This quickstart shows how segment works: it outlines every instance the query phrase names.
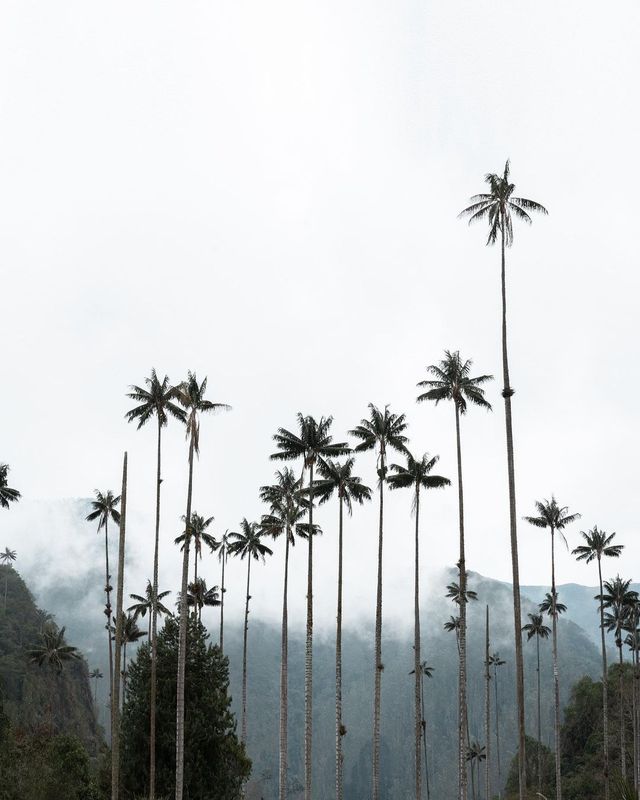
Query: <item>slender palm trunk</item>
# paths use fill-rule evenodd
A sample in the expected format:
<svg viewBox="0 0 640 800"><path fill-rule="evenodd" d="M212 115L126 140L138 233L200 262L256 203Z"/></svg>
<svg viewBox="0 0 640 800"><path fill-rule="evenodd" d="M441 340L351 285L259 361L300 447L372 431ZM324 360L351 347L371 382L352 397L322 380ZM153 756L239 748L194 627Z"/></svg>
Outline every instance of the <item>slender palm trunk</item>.
<svg viewBox="0 0 640 800"><path fill-rule="evenodd" d="M620 668L619 681L619 700L620 732L621 768L622 779L626 779L626 745L625 736L624 713L624 693L623 670L624 666L623 661L622 643L621 638L622 633L619 629L618 634L619 664Z"/></svg>
<svg viewBox="0 0 640 800"><path fill-rule="evenodd" d="M542 793L541 739L541 696L540 673L540 637L536 634L536 647L537 665L536 669L537 685L537 744L536 748L537 762L537 777L538 793Z"/></svg>
<svg viewBox="0 0 640 800"><path fill-rule="evenodd" d="M486 609L485 653L485 746L486 750L485 769L485 800L491 800L491 793L490 788L491 782L491 778L490 774L491 770L490 725L490 664L489 660L490 642L489 615L489 607L487 604Z"/></svg>
<svg viewBox="0 0 640 800"><path fill-rule="evenodd" d="M125 451L123 464L118 559L118 571L116 599L115 650L113 685L113 691L111 704L112 760L111 791L112 800L119 800L120 766L120 708L119 704L122 639L122 632L125 552L127 497L127 454Z"/></svg>
<svg viewBox="0 0 640 800"><path fill-rule="evenodd" d="M372 773L373 773L372 800L379 800L380 752L381 683L381 674L383 668L381 650L382 616L382 586L383 524L385 465L384 453L381 454L379 488L379 525L377 573L376 608L374 658L375 658L374 685L373 745Z"/></svg>
<svg viewBox="0 0 640 800"><path fill-rule="evenodd" d="M464 510L461 450L460 431L460 416L458 404L455 403L456 439L458 484L459 518L459 545L460 549L459 564L460 608L460 627L458 640L459 648L459 675L458 756L459 782L458 796L459 800L467 800L467 781L465 736L467 732L466 672L466 574L464 528Z"/></svg>
<svg viewBox="0 0 640 800"><path fill-rule="evenodd" d="M604 616L602 596L603 592L601 564L601 560L598 556L598 566L600 597L599 609L600 613L601 633L602 663L602 692L603 714L603 768L604 782L605 800L609 800L609 758L608 735L608 702L607 679L607 661L605 641Z"/></svg>
<svg viewBox="0 0 640 800"><path fill-rule="evenodd" d="M518 721L518 733L519 747L518 754L519 800L523 800L526 786L525 718L524 697L524 666L523 662L521 610L516 509L515 483L514 448L513 441L511 400L513 391L510 385L507 343L507 321L504 213L502 219L501 258L502 322L503 397L505 402L505 414L507 453L510 522L510 538L512 569L516 669L516 686Z"/></svg>
<svg viewBox="0 0 640 800"><path fill-rule="evenodd" d="M553 662L554 692L554 723L555 757L556 800L561 800L562 796L561 761L560 716L559 662L558 655L557 630L557 621L558 617L556 609L557 602L555 572L555 530L551 526L551 558L552 574L551 589L553 605L552 624Z"/></svg>
<svg viewBox="0 0 640 800"><path fill-rule="evenodd" d="M474 771L475 765L473 759L469 763L469 769L471 780L471 788L472 800L476 800L476 794L475 775Z"/></svg>
<svg viewBox="0 0 640 800"><path fill-rule="evenodd" d="M161 433L162 427L160 418L158 417L157 456L155 533L152 598L152 605L150 611L151 670L150 691L150 725L149 800L155 800L156 764L156 715L157 681L157 607L158 585L159 557L160 496L161 490Z"/></svg>
<svg viewBox="0 0 640 800"><path fill-rule="evenodd" d="M500 796L502 787L501 772L500 749L499 715L498 688L498 680L497 665L494 665L494 691L495 713L496 743L496 754L499 789L499 796Z"/></svg>
<svg viewBox="0 0 640 800"><path fill-rule="evenodd" d="M640 690L640 650L638 647L638 639L637 635L638 625L638 612L636 609L634 627L634 631L632 639L634 647L633 658L634 668L633 691L633 709L635 725L634 768L635 787L638 798L640 800Z"/></svg>
<svg viewBox="0 0 640 800"><path fill-rule="evenodd" d="M122 681L122 713L124 713L124 710L126 698L127 668L127 657L126 653L127 649L127 644L126 639L123 644L123 658Z"/></svg>
<svg viewBox="0 0 640 800"><path fill-rule="evenodd" d="M189 449L189 467L186 514L187 527L184 546L181 585L178 664L177 677L176 732L176 771L175 800L183 800L184 776L184 736L185 714L185 684L188 614L187 598L188 586L189 552L190 538L188 534L191 515L193 475L194 441L191 435Z"/></svg>
<svg viewBox="0 0 640 800"><path fill-rule="evenodd" d="M283 591L281 649L280 695L279 768L279 800L286 800L287 794L288 735L288 575L291 531L288 525L286 531L285 559Z"/></svg>
<svg viewBox="0 0 640 800"><path fill-rule="evenodd" d="M106 628L108 639L109 665L109 693L110 719L112 712L111 708L113 693L113 646L111 630L111 620L112 614L110 580L108 534L108 516L105 520L105 583L106 603L105 607L106 623ZM6 607L6 586L5 588L5 609Z"/></svg>
<svg viewBox="0 0 640 800"><path fill-rule="evenodd" d="M198 572L197 557L198 552L197 541L194 541L194 583L197 583L198 574L196 573Z"/></svg>
<svg viewBox="0 0 640 800"><path fill-rule="evenodd" d="M243 662L242 685L242 706L241 729L241 741L246 747L247 735L247 653L248 631L249 606L250 596L250 577L251 555L248 555L248 559L245 612L243 640Z"/></svg>
<svg viewBox="0 0 640 800"><path fill-rule="evenodd" d="M424 756L427 800L430 800L430 789L429 774L428 757L426 733L427 728L426 725L426 710L424 692L424 672L421 675L421 693L422 715L422 736Z"/></svg>
<svg viewBox="0 0 640 800"><path fill-rule="evenodd" d="M414 684L415 719L414 725L415 737L415 792L416 800L422 800L421 743L422 728L421 691L421 680L422 670L421 665L420 640L421 636L420 627L419 594L419 506L420 496L419 483L416 483L415 498L415 552L414 575Z"/></svg>
<svg viewBox="0 0 640 800"><path fill-rule="evenodd" d="M304 773L305 783L304 800L312 800L312 719L313 699L312 695L313 685L313 538L313 461L309 465L309 526L308 549L307 602L306 636L305 651L305 685L304 689L305 711L304 759Z"/></svg>
<svg viewBox="0 0 640 800"><path fill-rule="evenodd" d="M224 629L224 607L225 585L225 574L226 552L226 547L224 544L225 550L222 559L221 591L220 620L220 634L219 645L221 653L223 653Z"/></svg>
<svg viewBox="0 0 640 800"><path fill-rule="evenodd" d="M342 600L343 578L343 498L340 492L339 499L339 526L338 549L337 598L336 633L336 711L336 800L343 800L343 765L342 742L343 729L342 716Z"/></svg>

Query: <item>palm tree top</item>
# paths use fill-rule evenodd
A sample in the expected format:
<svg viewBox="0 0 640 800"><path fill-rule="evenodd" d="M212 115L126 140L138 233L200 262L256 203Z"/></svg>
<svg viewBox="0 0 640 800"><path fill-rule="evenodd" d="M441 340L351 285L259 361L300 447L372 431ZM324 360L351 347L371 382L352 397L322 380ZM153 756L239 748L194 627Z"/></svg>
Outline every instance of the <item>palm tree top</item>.
<svg viewBox="0 0 640 800"><path fill-rule="evenodd" d="M98 531L105 527L110 518L117 524L120 522L120 514L117 508L120 502L120 496L115 496L111 490L104 492L94 489L95 497L91 502L92 511L85 517L86 521L93 521L98 520Z"/></svg>
<svg viewBox="0 0 640 800"><path fill-rule="evenodd" d="M184 532L174 539L174 543L182 545L180 550L184 550L184 542L187 537L194 540L197 553L201 556L202 544L206 545L213 554L220 546L220 542L211 534L207 532L207 529L214 520L213 516L206 518L194 511L191 515L191 524L187 526ZM181 518L183 522L187 522L184 514Z"/></svg>
<svg viewBox="0 0 640 800"><path fill-rule="evenodd" d="M461 601L462 595L459 584L454 581L446 586L447 591L445 596L454 602L459 605ZM477 601L478 597L477 592L473 590L467 589L464 594L466 603L471 600ZM466 574L468 578L468 572Z"/></svg>
<svg viewBox="0 0 640 800"><path fill-rule="evenodd" d="M378 475L381 480L385 479L387 470L386 463L387 450L390 448L403 455L408 455L407 445L409 440L404 433L408 425L405 413L397 414L390 411L387 404L382 411L370 402L369 407L369 418L362 418L361 423L348 433L361 441L355 448L356 452L375 450L377 454Z"/></svg>
<svg viewBox="0 0 640 800"><path fill-rule="evenodd" d="M568 607L565 604L558 602L558 595L556 591L555 597L550 593L546 593L543 601L539 605L539 610L542 614L546 614L549 616L554 616L554 613L558 615L565 613Z"/></svg>
<svg viewBox="0 0 640 800"><path fill-rule="evenodd" d="M333 420L332 416L322 417L318 420L309 415L304 415L299 412L297 416L298 432L294 433L284 428L279 428L272 438L276 443L278 450L269 457L273 460L295 460L302 457L305 468L312 466L328 457L343 455L351 451L346 442L334 443L330 430Z"/></svg>
<svg viewBox="0 0 640 800"><path fill-rule="evenodd" d="M230 532L229 535L230 542L229 547L229 554L239 556L242 560L246 557L264 561L266 555L272 555L273 551L269 547L262 543L263 534L256 522L250 522L244 517L240 524L240 532Z"/></svg>
<svg viewBox="0 0 640 800"><path fill-rule="evenodd" d="M49 625L42 631L41 635L42 643L27 652L31 661L39 666L51 666L58 672L62 671L65 661L74 660L79 660L81 657L77 648L66 644L65 637L65 627L58 629L53 625Z"/></svg>
<svg viewBox="0 0 640 800"><path fill-rule="evenodd" d="M445 622L443 626L445 630L449 632L456 631L456 632L460 629L460 625L461 621L459 616L450 616L448 621Z"/></svg>
<svg viewBox="0 0 640 800"><path fill-rule="evenodd" d="M576 547L572 552L578 561L585 561L586 564L596 560L600 561L602 557L619 557L625 545L617 545L611 544L617 533L608 534L595 526L587 532L581 531L580 533L586 544Z"/></svg>
<svg viewBox="0 0 640 800"><path fill-rule="evenodd" d="M90 673L90 678L95 679L100 679L104 677L103 674L99 668L94 668Z"/></svg>
<svg viewBox="0 0 640 800"><path fill-rule="evenodd" d="M349 514L352 514L353 502L363 505L365 501L371 501L371 489L363 483L360 477L353 474L355 460L352 456L340 463L331 459L323 460L319 465L318 471L321 477L314 484L313 495L319 495L321 504L327 502L335 492L342 500Z"/></svg>
<svg viewBox="0 0 640 800"><path fill-rule="evenodd" d="M526 624L522 627L522 631L527 633L527 640L531 640L535 636L544 639L548 638L552 630L544 624L542 614L533 614L529 613L528 616L530 622Z"/></svg>
<svg viewBox="0 0 640 800"><path fill-rule="evenodd" d="M0 560L3 564L8 565L12 562L16 560L17 556L17 552L5 546L5 550L0 554Z"/></svg>
<svg viewBox="0 0 640 800"><path fill-rule="evenodd" d="M126 413L127 422L137 422L138 430L155 415L161 428L166 426L170 416L184 423L186 419L185 411L175 402L177 394L176 388L171 385L167 375L161 381L157 375L156 370L152 368L150 377L145 378L146 388L135 385L130 386L130 392L126 394L129 399L136 401L138 405Z"/></svg>
<svg viewBox="0 0 640 800"><path fill-rule="evenodd" d="M208 588L205 579L200 577L196 580L188 584L187 601L187 606L194 606L201 609L205 606L218 607L221 605L220 592L218 585Z"/></svg>
<svg viewBox="0 0 640 800"><path fill-rule="evenodd" d="M513 234L512 215L528 224L532 224L531 213L540 213L547 216L548 212L541 204L528 199L512 196L516 186L510 182L510 163L507 159L502 175L491 173L486 174L485 181L489 187L489 192L475 195L470 198L472 204L459 213L458 217L468 217L469 224L484 220L488 222L489 230L487 245L495 244L499 232L504 232L505 245L510 247L513 242Z"/></svg>
<svg viewBox="0 0 640 800"><path fill-rule="evenodd" d="M603 600L603 608L621 607L627 610L639 600L638 592L630 588L632 582L631 579L624 580L618 574L615 579L603 581L603 595L596 595L594 599Z"/></svg>
<svg viewBox="0 0 640 800"><path fill-rule="evenodd" d="M495 666L501 666L506 664L506 661L501 658L499 653L495 652L489 656L489 663Z"/></svg>
<svg viewBox="0 0 640 800"><path fill-rule="evenodd" d="M199 413L213 413L231 410L231 406L223 403L214 403L204 398L208 382L206 377L199 384L196 373L189 371L187 379L178 385L175 389L175 397L182 406L185 414L186 438L191 438L195 453L199 455Z"/></svg>
<svg viewBox="0 0 640 800"><path fill-rule="evenodd" d="M148 611L152 610L154 603L154 596L153 585L149 579L147 583L144 596L136 594L130 594L130 599L137 601L126 610L134 614L134 619L139 616L144 617ZM170 614L170 611L161 601L172 593L168 590L158 593L156 600L156 606L157 614L162 615Z"/></svg>
<svg viewBox="0 0 640 800"><path fill-rule="evenodd" d="M22 495L18 490L11 488L7 485L10 468L8 464L0 463L0 508L9 508L9 503L18 501Z"/></svg>
<svg viewBox="0 0 640 800"><path fill-rule="evenodd" d="M444 400L453 400L461 414L466 413L468 402L491 411L491 405L485 398L485 393L482 385L494 379L492 375L482 375L471 377L472 360L468 359L463 361L458 351L445 350L445 356L438 364L427 366L427 372L434 378L419 382L417 386L428 390L417 397L417 402L433 401L437 404Z"/></svg>
<svg viewBox="0 0 640 800"><path fill-rule="evenodd" d="M564 542L568 547L563 531L566 526L577 520L582 516L578 513L570 513L567 506L562 507L558 504L554 495L552 495L550 500L535 501L535 505L539 516L526 516L522 518L537 528L549 528L559 532L562 537Z"/></svg>
<svg viewBox="0 0 640 800"><path fill-rule="evenodd" d="M140 629L137 623L137 615L128 613L121 612L122 632L122 644L130 644L137 641L148 634ZM110 630L113 637L115 639L116 625L116 618L113 616Z"/></svg>
<svg viewBox="0 0 640 800"><path fill-rule="evenodd" d="M391 463L390 467L394 474L390 475L388 479L388 485L391 490L402 488L414 488L416 493L413 502L414 509L419 489L429 489L444 488L451 485L450 479L437 475L430 474L440 457L436 455L432 457L425 453L420 459L416 459L409 453L407 457L407 467Z"/></svg>
<svg viewBox="0 0 640 800"><path fill-rule="evenodd" d="M419 673L424 676L428 678L432 678L435 670L433 666L429 665L427 661L422 661L419 668ZM409 675L415 674L415 668L410 671Z"/></svg>

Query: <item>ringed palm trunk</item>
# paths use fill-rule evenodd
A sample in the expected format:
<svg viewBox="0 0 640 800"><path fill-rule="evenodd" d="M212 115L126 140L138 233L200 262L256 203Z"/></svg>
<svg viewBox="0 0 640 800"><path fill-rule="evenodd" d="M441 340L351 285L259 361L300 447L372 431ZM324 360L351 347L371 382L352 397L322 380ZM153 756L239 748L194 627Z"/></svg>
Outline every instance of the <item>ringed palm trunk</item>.
<svg viewBox="0 0 640 800"><path fill-rule="evenodd" d="M427 746L426 735L426 710L424 694L424 674L421 674L421 686L422 724L422 734L425 769L426 788L427 800L430 800L430 794L429 771Z"/></svg>
<svg viewBox="0 0 640 800"><path fill-rule="evenodd" d="M249 605L250 597L250 575L251 557L249 554L248 559L245 612L243 640L243 664L242 687L242 707L241 730L241 741L246 747L247 735L247 652L248 630Z"/></svg>
<svg viewBox="0 0 640 800"><path fill-rule="evenodd" d="M516 509L514 451L512 425L511 399L513 392L510 385L507 343L507 323L505 254L504 213L502 213L501 262L502 326L503 396L505 403L505 416L507 451L508 480L510 523L510 538L512 570L515 646L517 710L518 716L518 739L519 743L518 756L519 800L523 800L526 786L526 772L524 688L524 666L523 662L521 610Z"/></svg>
<svg viewBox="0 0 640 800"><path fill-rule="evenodd" d="M384 452L381 457L381 468L379 484L379 524L377 576L375 635L374 656L375 660L374 683L373 748L372 770L373 774L372 800L379 800L380 750L381 680L382 663L381 654L382 610L382 574L383 534L384 487L385 473Z"/></svg>
<svg viewBox="0 0 640 800"><path fill-rule="evenodd" d="M603 765L605 800L609 800L609 759L608 736L608 703L607 680L607 661L605 641L604 620L604 616L602 596L603 592L601 564L600 558L598 558L599 587L600 591L600 601L599 605L601 628L602 668L602 692L603 714Z"/></svg>
<svg viewBox="0 0 640 800"><path fill-rule="evenodd" d="M414 686L415 720L414 724L415 738L415 792L416 800L421 800L422 794L421 747L422 723L421 680L422 671L421 667L420 638L419 583L419 504L420 498L419 483L416 484L415 503L416 520L415 527L415 553L414 576Z"/></svg>
<svg viewBox="0 0 640 800"><path fill-rule="evenodd" d="M307 608L305 658L305 720L304 753L305 800L311 800L312 796L312 717L313 699L312 695L313 683L313 559L313 461L309 465L309 491L310 495L309 514L308 563L307 588Z"/></svg>
<svg viewBox="0 0 640 800"><path fill-rule="evenodd" d="M339 530L338 553L337 598L336 637L336 766L336 800L343 800L343 765L342 742L343 729L342 716L342 600L343 578L343 498L341 493L339 499Z"/></svg>
<svg viewBox="0 0 640 800"><path fill-rule="evenodd" d="M558 658L557 629L557 613L555 607L557 602L556 591L555 568L555 531L553 527L551 529L551 548L552 582L551 591L554 605L552 619L553 668L554 684L554 722L555 756L556 800L561 800L562 796L561 763L560 712L559 669Z"/></svg>
<svg viewBox="0 0 640 800"><path fill-rule="evenodd" d="M152 605L150 611L151 668L150 691L150 725L149 800L155 800L156 764L156 721L157 675L157 607L158 585L159 555L160 498L161 486L161 421L158 417L157 456L155 536L153 574L153 588Z"/></svg>
<svg viewBox="0 0 640 800"><path fill-rule="evenodd" d="M537 773L538 793L542 793L542 779L541 756L541 698L540 675L540 637L536 635L536 644L537 666L536 670L537 676Z"/></svg>
<svg viewBox="0 0 640 800"><path fill-rule="evenodd" d="M288 733L288 574L291 530L287 526L286 536L282 618L281 649L280 696L280 729L279 734L280 738L279 749L279 800L286 800L287 794Z"/></svg>
<svg viewBox="0 0 640 800"><path fill-rule="evenodd" d="M490 647L489 624L489 607L487 604L486 609L485 657L485 751L486 755L485 764L485 800L491 800L491 794L490 790L491 780L491 759L490 736L490 672L489 653Z"/></svg>
<svg viewBox="0 0 640 800"><path fill-rule="evenodd" d="M114 669L113 662L113 645L110 626L111 624L111 614L112 610L111 605L110 576L109 561L108 532L108 517L105 520L105 581L106 603L105 611L107 619L106 630L107 630L109 653L109 693L110 717L112 713L113 683L113 673ZM6 609L6 580L5 582L5 611Z"/></svg>
<svg viewBox="0 0 640 800"><path fill-rule="evenodd" d="M460 416L458 404L455 403L456 439L458 484L459 518L459 544L460 548L459 569L460 603L460 627L458 640L459 648L459 678L458 697L459 705L458 728L458 760L459 782L458 796L459 800L467 800L466 739L468 735L468 727L466 701L466 575L464 529L464 509L460 431Z"/></svg>
<svg viewBox="0 0 640 800"><path fill-rule="evenodd" d="M119 541L118 556L118 572L116 602L115 646L114 680L111 710L112 752L111 794L112 800L119 800L120 764L120 707L119 703L120 687L120 678L122 647L122 629L125 551L127 496L127 454L125 451L123 463Z"/></svg>
<svg viewBox="0 0 640 800"><path fill-rule="evenodd" d="M621 770L622 778L626 780L626 745L625 736L624 713L624 694L623 671L624 666L623 661L622 643L621 638L622 632L618 630L619 668L620 666L619 683L619 693L620 739L621 761Z"/></svg>
<svg viewBox="0 0 640 800"><path fill-rule="evenodd" d="M494 691L495 713L496 743L496 753L499 789L499 797L501 794L502 785L501 776L500 747L499 718L498 687L498 680L497 665L494 665Z"/></svg>
<svg viewBox="0 0 640 800"><path fill-rule="evenodd" d="M221 591L220 620L220 635L219 644L221 653L223 653L224 627L224 606L225 584L225 573L226 551L225 552L222 559Z"/></svg>
<svg viewBox="0 0 640 800"><path fill-rule="evenodd" d="M185 715L185 682L188 615L187 597L188 587L189 552L190 537L186 535L185 539L182 570L179 631L179 643L177 681L176 728L176 771L175 800L182 800L184 785L184 737ZM188 533L191 516L194 446L193 437L191 437L189 449L189 468L186 515Z"/></svg>

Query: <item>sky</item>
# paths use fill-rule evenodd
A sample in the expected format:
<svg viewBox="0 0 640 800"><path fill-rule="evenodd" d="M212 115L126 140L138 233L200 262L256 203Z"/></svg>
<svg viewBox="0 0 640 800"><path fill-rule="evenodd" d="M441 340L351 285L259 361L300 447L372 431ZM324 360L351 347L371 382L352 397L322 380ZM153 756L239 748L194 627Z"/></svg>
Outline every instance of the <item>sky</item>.
<svg viewBox="0 0 640 800"><path fill-rule="evenodd" d="M0 10L0 315L3 337L0 460L11 465L11 481L23 494L22 506L0 516L0 546L14 546L36 581L49 571L70 576L101 563L99 541L88 525L67 517L65 498L87 498L95 488L118 490L123 451L129 451L130 591L141 591L152 564L155 430L126 425L127 386L142 382L153 367L178 383L189 369L208 379L208 396L234 410L202 421L201 456L196 466L194 508L214 520L217 534L261 513L257 489L273 479L272 436L278 427L294 428L296 413L333 416L338 441L365 415L370 402L408 415L411 450L440 455L439 474L455 478L454 409L416 404L416 384L448 348L473 359L476 372L497 375L487 392L494 412L472 409L462 424L468 568L502 580L510 580L505 439L501 389L499 250L485 246L486 231L456 218L489 172L499 172L510 157L517 194L543 202L550 214L518 229L508 257L509 336L519 516L533 512L534 500L552 495L583 517L568 533L570 546L594 523L616 533L626 549L619 569L634 578L640 555L637 513L637 378L631 367L637 358L637 187L640 182L638 89L640 9L634 1L603 7L595 2L414 2L410 0L251 2L6 2ZM173 544L185 506L187 461L184 431L172 424L164 440L161 589L178 583L179 559ZM386 502L385 604L399 620L410 613L412 520L408 493L396 492ZM347 602L355 615L374 613L377 504L373 502L346 522ZM457 499L453 488L428 495L422 507L423 579L457 560ZM331 503L318 514L325 533L316 550L316 593L320 619L333 618L337 509ZM519 531L522 583L548 582L549 554L546 536L522 522ZM253 571L257 614L278 614L283 547L277 542L270 565ZM559 548L558 580L594 583L595 573ZM297 547L293 567L293 618L304 614L305 553ZM358 457L357 474L374 486L374 458ZM210 583L218 580L216 561L202 567ZM242 581L244 565L232 565L229 579Z"/></svg>

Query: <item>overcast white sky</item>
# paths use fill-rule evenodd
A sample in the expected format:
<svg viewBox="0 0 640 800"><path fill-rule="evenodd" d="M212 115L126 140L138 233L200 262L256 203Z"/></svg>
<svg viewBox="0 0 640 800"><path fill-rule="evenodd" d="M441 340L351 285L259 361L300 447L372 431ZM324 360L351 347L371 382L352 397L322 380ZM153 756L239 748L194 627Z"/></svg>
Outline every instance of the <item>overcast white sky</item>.
<svg viewBox="0 0 640 800"><path fill-rule="evenodd" d="M416 406L416 383L448 347L474 359L478 372L500 374L498 250L484 247L486 233L455 218L489 171L499 171L509 156L518 193L542 202L551 214L518 231L509 259L510 334L519 514L531 513L533 500L552 493L583 515L583 526L616 530L626 547L623 571L637 578L640 544L638 533L637 310L639 284L637 232L640 8L636 2L537 2L294 1L50 3L5 0L0 11L0 251L3 384L0 460L10 463L12 483L24 493L24 510L1 514L2 538L36 560L91 530L24 528L31 501L88 496L94 488L118 488L122 451L129 450L134 577L140 584L151 556L154 428L138 433L124 422L127 384L142 382L152 366L178 382L189 368L209 377L210 399L232 404L233 413L202 421L202 457L196 469L195 509L216 518L218 532L261 513L256 490L273 476L271 436L278 426L293 427L295 413L333 414L339 439L365 414L368 401L408 413L413 452L440 453L440 473L455 477L453 409ZM488 390L494 414L472 410L463 427L469 568L510 580L503 408L499 380ZM174 425L165 435L163 588L177 583L178 560L171 544L185 500L186 450L182 432ZM373 609L376 518L374 505L348 522L349 601L363 610ZM400 612L408 606L409 497L398 493L388 501L386 595ZM425 566L453 565L457 556L455 491L451 489L424 502ZM520 525L522 582L541 583L548 577L546 538ZM332 596L336 509L321 514L326 536L318 549L318 596ZM256 577L255 596L262 610L278 606L280 562ZM561 553L559 579L593 583L591 571ZM293 602L302 614L304 558L298 551ZM373 483L373 460L363 456L358 472Z"/></svg>

